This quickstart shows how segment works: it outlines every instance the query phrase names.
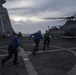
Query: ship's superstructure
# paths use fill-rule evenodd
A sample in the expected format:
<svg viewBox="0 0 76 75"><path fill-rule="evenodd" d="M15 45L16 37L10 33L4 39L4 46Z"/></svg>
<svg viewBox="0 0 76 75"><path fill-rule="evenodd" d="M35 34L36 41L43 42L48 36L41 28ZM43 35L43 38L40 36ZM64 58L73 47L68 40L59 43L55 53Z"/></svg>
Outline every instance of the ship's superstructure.
<svg viewBox="0 0 76 75"><path fill-rule="evenodd" d="M63 25L58 27L57 26L53 26L50 30L51 33L53 38L55 37L68 36L73 36L75 39L76 33L76 20L70 20L66 21L67 22Z"/></svg>
<svg viewBox="0 0 76 75"><path fill-rule="evenodd" d="M4 0L0 0L0 36L2 36L8 33L9 33L11 37L14 33L13 29L12 28L11 24L7 10L4 6L3 8L3 4L7 2Z"/></svg>

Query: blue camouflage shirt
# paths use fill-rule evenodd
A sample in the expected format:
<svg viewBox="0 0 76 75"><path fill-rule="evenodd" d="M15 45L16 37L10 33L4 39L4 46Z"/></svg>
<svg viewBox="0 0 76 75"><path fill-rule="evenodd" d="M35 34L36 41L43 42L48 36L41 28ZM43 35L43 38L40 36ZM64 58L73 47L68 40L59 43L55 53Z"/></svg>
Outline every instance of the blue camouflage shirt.
<svg viewBox="0 0 76 75"><path fill-rule="evenodd" d="M16 48L19 46L21 46L20 41L20 37L16 36L10 41L9 46L12 46Z"/></svg>
<svg viewBox="0 0 76 75"><path fill-rule="evenodd" d="M34 37L34 39L39 39L37 40L43 39L42 34L40 33L35 33L30 35L30 40L33 35Z"/></svg>

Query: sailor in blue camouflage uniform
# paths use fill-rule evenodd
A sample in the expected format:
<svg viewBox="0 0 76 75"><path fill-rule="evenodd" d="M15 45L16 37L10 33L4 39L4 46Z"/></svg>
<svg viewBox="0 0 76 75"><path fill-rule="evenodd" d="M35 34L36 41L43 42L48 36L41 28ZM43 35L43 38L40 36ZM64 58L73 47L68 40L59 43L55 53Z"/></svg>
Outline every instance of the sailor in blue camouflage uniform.
<svg viewBox="0 0 76 75"><path fill-rule="evenodd" d="M8 61L13 55L14 54L13 66L14 65L18 65L20 63L17 62L18 58L18 49L17 51L18 46L21 46L22 47L20 43L20 38L22 35L20 31L18 35L13 37L10 42L8 48L8 54L5 58L1 60L1 64L4 65L6 61Z"/></svg>
<svg viewBox="0 0 76 75"><path fill-rule="evenodd" d="M40 40L41 39L43 39L40 29L39 31L35 33L30 35L29 39L31 39L32 36L34 36L33 40L35 44L35 47L32 54L35 55L35 52L38 51Z"/></svg>

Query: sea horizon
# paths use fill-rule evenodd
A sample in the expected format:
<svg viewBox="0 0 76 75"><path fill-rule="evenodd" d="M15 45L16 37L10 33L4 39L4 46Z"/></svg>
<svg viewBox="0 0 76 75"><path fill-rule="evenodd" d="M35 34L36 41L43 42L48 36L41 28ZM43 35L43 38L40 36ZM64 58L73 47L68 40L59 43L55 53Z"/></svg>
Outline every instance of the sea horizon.
<svg viewBox="0 0 76 75"><path fill-rule="evenodd" d="M28 37L32 34L30 33L26 33L28 34L22 34L23 37ZM44 33L41 34L44 35Z"/></svg>

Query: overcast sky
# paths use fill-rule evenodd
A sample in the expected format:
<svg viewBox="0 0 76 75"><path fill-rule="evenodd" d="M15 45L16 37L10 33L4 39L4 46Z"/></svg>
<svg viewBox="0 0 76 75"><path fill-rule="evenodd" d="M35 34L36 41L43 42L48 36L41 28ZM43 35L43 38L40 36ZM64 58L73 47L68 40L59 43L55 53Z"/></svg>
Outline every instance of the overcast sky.
<svg viewBox="0 0 76 75"><path fill-rule="evenodd" d="M9 14L9 18L10 16L12 26L15 32L21 32L26 34L27 33L33 33L39 30L43 31L41 32L44 33L47 28L48 30L48 26L51 27L57 25L55 26L60 25L62 25L67 21L63 20L45 20L41 18L52 17L62 17L67 16L65 17L69 16L76 15L76 0L6 0L6 2L3 6L7 8Z"/></svg>

